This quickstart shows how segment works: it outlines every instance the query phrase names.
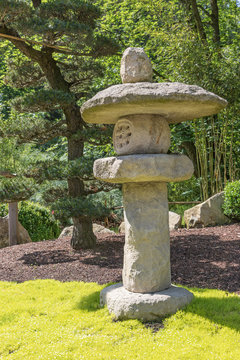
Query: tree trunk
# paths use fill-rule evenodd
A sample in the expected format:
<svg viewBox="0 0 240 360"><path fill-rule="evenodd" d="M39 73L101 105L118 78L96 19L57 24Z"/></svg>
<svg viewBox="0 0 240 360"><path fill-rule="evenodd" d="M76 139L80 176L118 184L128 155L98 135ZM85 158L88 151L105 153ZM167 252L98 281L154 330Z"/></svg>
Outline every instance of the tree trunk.
<svg viewBox="0 0 240 360"><path fill-rule="evenodd" d="M79 159L83 156L84 141L80 138L75 139L73 135L77 133L78 131L83 129L83 121L81 117L79 106L74 103L63 108L64 113L66 118L67 128L69 134L68 139L68 161ZM93 232L91 219L84 216L80 216L78 217L73 217L74 232L71 241L72 247L77 250L81 248L93 248L96 243L96 238ZM50 86L54 89L62 90L70 93L69 86L62 75L55 61L50 53L48 56L44 56L41 60L40 65L45 74ZM84 182L78 178L68 178L68 192L70 197L74 198L82 196L84 193Z"/></svg>
<svg viewBox="0 0 240 360"><path fill-rule="evenodd" d="M71 244L72 248L76 250L94 248L96 243L96 237L93 232L92 229L92 224L91 219L85 216L86 217L74 217L73 220L74 225L73 230L73 235L71 240Z"/></svg>
<svg viewBox="0 0 240 360"><path fill-rule="evenodd" d="M9 246L17 245L18 243L19 234L18 221L18 204L17 202L13 202L8 204L9 212L8 226L9 232Z"/></svg>
<svg viewBox="0 0 240 360"><path fill-rule="evenodd" d="M180 147L185 150L185 151L187 155L193 163L194 169L194 176L197 178L201 177L200 176L197 163L197 157L196 148L194 143L190 141L183 141Z"/></svg>
<svg viewBox="0 0 240 360"><path fill-rule="evenodd" d="M213 41L215 44L220 45L220 37L219 20L219 14L217 0L211 0L211 5L212 13L211 17L212 19L212 25L214 30Z"/></svg>
<svg viewBox="0 0 240 360"><path fill-rule="evenodd" d="M191 0L191 2L192 10L195 21L197 27L198 33L200 37L203 44L206 44L206 35L204 29L204 28L199 12L196 0Z"/></svg>
<svg viewBox="0 0 240 360"><path fill-rule="evenodd" d="M76 250L89 248L93 248L96 243L96 238L93 232L92 226L92 222L90 218L85 216L80 216L78 217L73 217L73 235L71 241L71 246ZM77 131L82 130L83 124L78 105L64 110L68 126L68 130L71 134L75 134ZM76 139L72 138L71 135L68 138L68 161L75 160L83 156L83 152L84 144L83 140L78 138ZM84 185L83 181L78 178L68 178L68 189L70 197L81 197L84 193Z"/></svg>

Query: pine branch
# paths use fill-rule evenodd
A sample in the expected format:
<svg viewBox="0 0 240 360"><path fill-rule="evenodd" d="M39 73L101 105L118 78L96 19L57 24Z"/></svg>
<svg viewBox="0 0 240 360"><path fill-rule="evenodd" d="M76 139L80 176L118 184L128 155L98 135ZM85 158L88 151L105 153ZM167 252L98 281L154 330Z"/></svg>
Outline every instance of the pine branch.
<svg viewBox="0 0 240 360"><path fill-rule="evenodd" d="M105 207L100 203L89 197L92 195L85 197L86 196L74 197L76 198L69 197L60 199L53 204L52 207L55 216L60 219L62 218L78 216L88 216L92 218L101 216L105 215L106 216L110 214L110 210Z"/></svg>
<svg viewBox="0 0 240 360"><path fill-rule="evenodd" d="M5 77L4 78L4 83L13 87L19 88L23 88L35 86L41 84L45 76L41 71L39 67L34 63L30 61L24 61L19 63L18 59L13 59L15 60L9 60L7 64L8 66L8 71Z"/></svg>
<svg viewBox="0 0 240 360"><path fill-rule="evenodd" d="M196 0L190 0L191 2L192 9L194 17L195 22L198 30L198 32L203 44L206 44L206 40L207 40L206 34L204 30L203 24L199 13L198 6Z"/></svg>
<svg viewBox="0 0 240 360"><path fill-rule="evenodd" d="M46 89L41 89L41 90L30 93L23 96L17 97L12 100L12 104L15 109L20 112L27 112L48 111L64 107L75 103L75 97L69 92L65 92L60 90Z"/></svg>
<svg viewBox="0 0 240 360"><path fill-rule="evenodd" d="M13 41L15 41L33 44L34 45L40 45L44 48L48 48L53 49L53 52L70 55L74 55L82 57L83 56L92 56L92 54L90 53L85 53L87 52L80 53L72 50L65 47L61 47L56 45L52 45L48 43L42 42L37 41L24 38L21 38L17 36L13 36L9 34L5 34L2 32L0 32L0 37L8 39L14 43ZM0 31L2 31L1 27L0 26Z"/></svg>
<svg viewBox="0 0 240 360"><path fill-rule="evenodd" d="M17 174L14 174L7 171L0 171L0 176L7 178L12 178L17 176Z"/></svg>
<svg viewBox="0 0 240 360"><path fill-rule="evenodd" d="M5 128L2 129L2 138L9 137L17 138L17 143L20 144L30 142L43 144L52 139L61 136L65 136L66 131L67 131L65 119L52 123L46 119L38 118L39 117L30 118L30 120L28 116L24 115L25 116L19 116L15 119L13 119L10 125L7 123Z"/></svg>
<svg viewBox="0 0 240 360"><path fill-rule="evenodd" d="M4 25L0 25L0 37L4 38L8 38L23 54L35 61L39 61L40 57L42 56L41 52L35 49L26 43L26 40L25 40L21 38L16 30L9 28L8 28Z"/></svg>
<svg viewBox="0 0 240 360"><path fill-rule="evenodd" d="M32 196L34 192L36 187L33 180L22 177L7 178L3 177L5 178L0 178L0 201L6 203L12 202L15 201L22 201L28 199Z"/></svg>
<svg viewBox="0 0 240 360"><path fill-rule="evenodd" d="M95 194L99 192L109 192L113 190L114 189L120 188L120 185L116 184L107 184L107 185L101 182L94 181L94 184L91 185L87 188L86 186L84 193L86 195Z"/></svg>

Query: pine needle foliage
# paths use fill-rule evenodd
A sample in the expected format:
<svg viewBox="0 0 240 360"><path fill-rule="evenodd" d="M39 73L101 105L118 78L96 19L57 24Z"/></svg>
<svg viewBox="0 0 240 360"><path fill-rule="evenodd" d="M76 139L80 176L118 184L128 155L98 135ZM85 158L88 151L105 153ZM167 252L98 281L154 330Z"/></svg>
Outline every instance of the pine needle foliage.
<svg viewBox="0 0 240 360"><path fill-rule="evenodd" d="M18 177L11 179L5 178L0 176L0 201L1 203L5 202L6 203L22 201L30 198L33 194L35 189L35 185L33 180L32 179L28 179L24 177Z"/></svg>
<svg viewBox="0 0 240 360"><path fill-rule="evenodd" d="M60 108L64 106L70 105L74 103L74 96L65 92L60 90L46 89L42 89L37 91L32 92L21 97L17 97L12 101L12 105L13 105L15 109L21 113L27 111L27 112L50 111L56 108Z"/></svg>

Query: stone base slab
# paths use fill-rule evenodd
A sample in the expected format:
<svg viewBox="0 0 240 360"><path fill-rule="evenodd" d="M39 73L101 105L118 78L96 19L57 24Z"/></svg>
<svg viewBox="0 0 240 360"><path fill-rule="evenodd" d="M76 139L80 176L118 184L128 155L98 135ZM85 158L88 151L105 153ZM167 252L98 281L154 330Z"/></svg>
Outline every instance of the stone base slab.
<svg viewBox="0 0 240 360"><path fill-rule="evenodd" d="M114 315L114 318L119 320L130 319L136 319L144 321L155 321L167 315L173 314L178 310L190 303L193 298L193 294L187 290L173 285L167 289L159 292L142 294L130 292L123 287L121 283L114 285L112 285L102 290L100 294L100 305L102 306L107 305L109 312Z"/></svg>

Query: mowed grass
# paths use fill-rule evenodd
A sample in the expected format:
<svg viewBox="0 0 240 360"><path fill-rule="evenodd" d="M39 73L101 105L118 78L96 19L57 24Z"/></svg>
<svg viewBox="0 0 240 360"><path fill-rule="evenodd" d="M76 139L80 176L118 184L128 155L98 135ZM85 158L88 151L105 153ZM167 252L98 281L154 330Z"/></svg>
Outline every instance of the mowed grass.
<svg viewBox="0 0 240 360"><path fill-rule="evenodd" d="M49 360L56 359L110 359L177 359L236 360L240 359L240 297L221 291L214 290L190 289L195 294L195 299L189 306L164 320L164 328L155 333L136 320L117 322L113 321L106 308L99 308L99 292L104 287L93 283L86 283L76 282L62 283L52 280L37 280L18 284L14 283L0 282L0 359L45 359Z"/></svg>

